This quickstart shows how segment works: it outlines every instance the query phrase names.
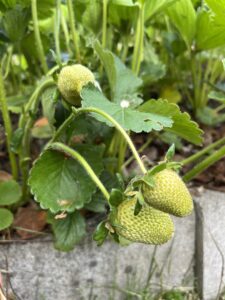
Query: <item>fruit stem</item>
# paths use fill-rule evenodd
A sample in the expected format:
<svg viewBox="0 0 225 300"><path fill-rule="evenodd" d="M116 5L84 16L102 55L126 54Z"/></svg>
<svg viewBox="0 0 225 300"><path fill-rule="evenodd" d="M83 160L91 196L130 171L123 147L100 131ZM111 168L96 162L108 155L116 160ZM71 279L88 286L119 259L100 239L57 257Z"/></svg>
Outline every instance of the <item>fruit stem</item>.
<svg viewBox="0 0 225 300"><path fill-rule="evenodd" d="M81 61L80 57L79 42L79 38L78 34L76 30L75 19L74 13L72 0L67 0L67 4L69 17L69 21L70 29L72 34L72 38L76 54L76 58L79 63Z"/></svg>
<svg viewBox="0 0 225 300"><path fill-rule="evenodd" d="M110 197L110 196L108 192L103 184L93 170L86 160L85 160L83 156L82 156L76 151L67 146L62 143L57 142L49 145L48 149L51 149L63 152L79 162L86 171L91 178L97 186L99 188L106 199L108 202Z"/></svg>
<svg viewBox="0 0 225 300"><path fill-rule="evenodd" d="M183 180L186 182L188 182L205 170L213 164L225 156L225 146L224 146L209 156L198 164L192 169L183 176Z"/></svg>
<svg viewBox="0 0 225 300"><path fill-rule="evenodd" d="M198 151L198 152L183 160L181 162L182 165L186 165L193 162L198 159L205 154L206 154L213 149L225 143L225 137L224 137L220 139L212 144L211 144L203 149L204 150Z"/></svg>
<svg viewBox="0 0 225 300"><path fill-rule="evenodd" d="M21 115L19 123L19 129L20 127L23 131L23 136L21 149L19 152L19 158L22 176L22 197L21 201L25 201L27 196L27 183L29 170L30 156L30 130L32 127L35 121L34 116L36 113L38 107L40 96L46 88L56 85L53 79L48 79L42 83L34 92L26 105L24 113Z"/></svg>
<svg viewBox="0 0 225 300"><path fill-rule="evenodd" d="M81 113L90 112L96 113L102 116L103 117L115 126L115 127L122 135L126 141L130 148L133 154L133 155L137 161L140 168L144 175L145 173L146 175L147 171L136 149L132 141L127 133L119 123L113 118L110 115L98 108L91 107L75 109L77 108L73 107L72 110L75 115L77 115Z"/></svg>
<svg viewBox="0 0 225 300"><path fill-rule="evenodd" d="M44 73L46 74L48 70L48 67L45 58L44 50L39 29L38 22L37 5L37 0L31 0L32 15L34 30L35 37L37 49L41 63Z"/></svg>
<svg viewBox="0 0 225 300"><path fill-rule="evenodd" d="M75 109L77 108L73 107L72 108L72 113L62 124L58 129L55 134L51 140L48 144L55 142L61 135L63 132L70 124L74 119L74 117L75 117L82 113L89 112L93 112L99 114L106 119L111 122L122 135L126 141L130 148L132 152L135 159L136 159L141 170L144 174L148 172L147 171L132 141L129 136L126 132L117 121L105 112L99 109L92 107Z"/></svg>
<svg viewBox="0 0 225 300"><path fill-rule="evenodd" d="M6 136L7 149L8 151L11 168L13 177L16 181L18 178L18 171L16 159L15 154L11 151L10 146L11 139L12 135L12 126L9 114L5 92L4 84L2 75L2 71L0 68L0 105L5 128Z"/></svg>

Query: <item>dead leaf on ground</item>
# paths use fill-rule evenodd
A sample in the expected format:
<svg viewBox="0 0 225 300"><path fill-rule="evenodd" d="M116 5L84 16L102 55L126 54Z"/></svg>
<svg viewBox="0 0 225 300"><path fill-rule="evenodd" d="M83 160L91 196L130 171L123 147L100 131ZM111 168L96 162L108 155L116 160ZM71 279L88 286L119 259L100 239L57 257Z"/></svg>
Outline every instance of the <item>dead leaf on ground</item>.
<svg viewBox="0 0 225 300"><path fill-rule="evenodd" d="M3 182L8 181L12 179L12 175L4 171L1 171L0 169L0 182Z"/></svg>
<svg viewBox="0 0 225 300"><path fill-rule="evenodd" d="M45 117L43 117L39 119L35 122L34 127L43 127L49 125L48 119Z"/></svg>
<svg viewBox="0 0 225 300"><path fill-rule="evenodd" d="M18 211L15 216L14 225L15 227L19 227L30 230L38 232L41 232L44 228L47 222L46 221L46 212L44 211L38 210L36 206L32 205L28 205L30 206L18 208ZM39 234L34 232L29 232L25 230L20 229L16 229L16 231L21 238L23 239L27 239L35 237Z"/></svg>

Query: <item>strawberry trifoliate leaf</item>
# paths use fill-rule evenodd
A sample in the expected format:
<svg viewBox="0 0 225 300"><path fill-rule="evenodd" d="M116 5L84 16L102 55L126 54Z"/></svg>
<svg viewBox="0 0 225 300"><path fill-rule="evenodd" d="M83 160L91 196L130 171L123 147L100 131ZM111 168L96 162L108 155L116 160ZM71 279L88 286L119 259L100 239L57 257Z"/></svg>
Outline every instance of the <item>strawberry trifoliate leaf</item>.
<svg viewBox="0 0 225 300"><path fill-rule="evenodd" d="M63 153L50 150L46 150L35 163L31 171L29 180L29 184L36 200L38 201L43 209L49 209L54 213L61 211L65 211L72 212L76 209L82 208L85 204L90 202L92 195L96 190L96 185L88 175L81 165L76 161ZM103 169L102 161L103 147L90 145L79 145L76 149L81 155L85 157L87 161L93 169L97 176L99 176Z"/></svg>
<svg viewBox="0 0 225 300"><path fill-rule="evenodd" d="M0 230L6 229L6 228L10 227L10 226L13 222L13 215L9 210L4 208L0 208Z"/></svg>
<svg viewBox="0 0 225 300"><path fill-rule="evenodd" d="M143 101L138 96L138 92L137 92L139 88L142 84L142 80L135 75L131 70L126 67L120 59L108 50L103 49L99 42L97 40L94 44L94 48L102 62L106 71L110 86L111 94L112 101L116 103L120 103L123 99L128 100L131 106L136 106Z"/></svg>
<svg viewBox="0 0 225 300"><path fill-rule="evenodd" d="M172 127L173 123L171 116L164 115L160 112L144 112L136 110L131 108L128 101L123 100L119 103L113 103L108 100L99 90L92 85L88 85L87 87L84 87L81 93L82 100L82 107L91 107L98 108L103 111L107 113L111 116L126 130L130 130L134 132L149 132L153 130L159 131L166 127ZM98 114L92 113L93 117L100 121L105 123L109 126L113 126L113 124Z"/></svg>
<svg viewBox="0 0 225 300"><path fill-rule="evenodd" d="M48 217L48 221L52 226L55 238L55 242L54 245L56 249L63 251L68 251L72 250L77 243L85 236L86 232L85 227L86 227L84 218L81 215L78 211L73 212L75 213L69 214L64 218L62 219L56 219L53 215L49 215Z"/></svg>
<svg viewBox="0 0 225 300"><path fill-rule="evenodd" d="M170 126L164 126L166 131L169 131L194 144L202 144L202 131L199 127L197 123L191 120L189 114L185 112L181 112L179 106L173 103L170 103L166 100L162 99L156 100L153 99L146 102L139 107L139 110L142 112L155 114L160 116L164 116L172 119L173 123L172 127L168 128Z"/></svg>

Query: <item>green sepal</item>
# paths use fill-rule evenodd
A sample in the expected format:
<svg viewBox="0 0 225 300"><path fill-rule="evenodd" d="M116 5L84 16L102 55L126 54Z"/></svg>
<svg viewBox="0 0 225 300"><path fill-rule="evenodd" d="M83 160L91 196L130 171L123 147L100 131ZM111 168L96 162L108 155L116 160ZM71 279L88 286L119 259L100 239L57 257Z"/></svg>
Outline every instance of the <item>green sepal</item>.
<svg viewBox="0 0 225 300"><path fill-rule="evenodd" d="M111 206L115 207L119 206L119 205L124 199L124 194L118 189L113 188L111 191L110 195L109 202Z"/></svg>
<svg viewBox="0 0 225 300"><path fill-rule="evenodd" d="M142 208L144 203L145 203L144 198L141 191L140 190L137 194L137 199L134 211L134 215L137 216L140 212Z"/></svg>
<svg viewBox="0 0 225 300"><path fill-rule="evenodd" d="M104 242L108 235L109 231L106 227L106 224L107 220L105 220L103 221L98 224L96 229L94 233L93 234L93 240L96 241L97 245L97 246L101 246Z"/></svg>
<svg viewBox="0 0 225 300"><path fill-rule="evenodd" d="M125 189L125 185L124 180L120 173L116 173L116 175L118 182L120 190L124 191Z"/></svg>
<svg viewBox="0 0 225 300"><path fill-rule="evenodd" d="M172 161L173 158L175 154L175 144L173 143L169 148L166 153L165 157L165 161L168 162Z"/></svg>
<svg viewBox="0 0 225 300"><path fill-rule="evenodd" d="M127 246L131 244L132 242L131 241L126 239L126 238L123 237L118 235L119 243L121 246Z"/></svg>

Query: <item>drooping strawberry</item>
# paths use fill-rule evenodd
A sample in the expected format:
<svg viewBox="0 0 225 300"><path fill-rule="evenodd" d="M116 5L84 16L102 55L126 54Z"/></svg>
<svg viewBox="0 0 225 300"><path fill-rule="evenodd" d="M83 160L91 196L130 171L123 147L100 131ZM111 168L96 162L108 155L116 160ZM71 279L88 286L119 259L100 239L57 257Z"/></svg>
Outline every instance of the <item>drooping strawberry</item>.
<svg viewBox="0 0 225 300"><path fill-rule="evenodd" d="M124 200L117 208L117 213L115 223L115 229L117 234L128 240L132 242L138 242L148 244L152 244L157 245L165 243L172 237L174 230L174 225L172 220L169 215L153 208L145 204L144 205L138 215L134 216L134 211L136 202L135 198Z"/></svg>
<svg viewBox="0 0 225 300"><path fill-rule="evenodd" d="M58 77L58 86L59 90L66 101L73 105L79 105L80 103L80 93L83 87L89 83L91 82L94 83L95 79L93 73L86 67L82 65L78 64L74 64L74 65L63 67Z"/></svg>
<svg viewBox="0 0 225 300"><path fill-rule="evenodd" d="M154 182L154 187L151 187L145 184L143 184L142 190L144 198L146 203L155 208L159 210L179 217L183 217L190 214L193 209L193 203L192 198L186 186L182 180L176 172L170 169L166 169L160 172L153 176Z"/></svg>

